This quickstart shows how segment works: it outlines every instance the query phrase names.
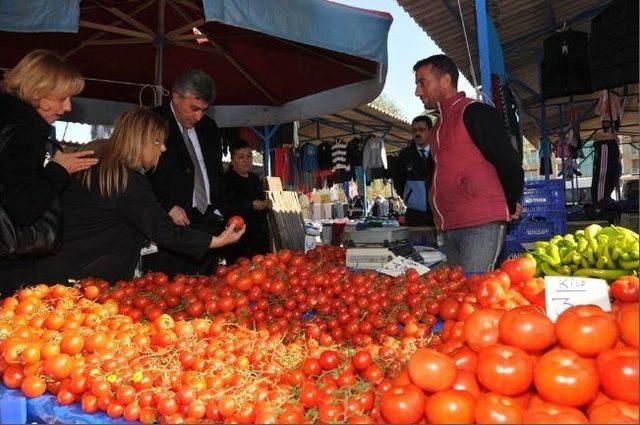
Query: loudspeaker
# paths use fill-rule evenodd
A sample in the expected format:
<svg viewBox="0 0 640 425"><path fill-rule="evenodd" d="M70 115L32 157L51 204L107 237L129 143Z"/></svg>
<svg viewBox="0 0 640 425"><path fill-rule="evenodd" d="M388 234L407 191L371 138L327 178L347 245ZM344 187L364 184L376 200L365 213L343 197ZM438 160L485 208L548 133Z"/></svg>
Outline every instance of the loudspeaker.
<svg viewBox="0 0 640 425"><path fill-rule="evenodd" d="M553 35L544 40L544 58L542 64L542 94L545 99L588 93L592 93L588 55L588 37L587 33L570 30L564 30Z"/></svg>
<svg viewBox="0 0 640 425"><path fill-rule="evenodd" d="M588 49L592 87L595 90L613 88L624 84L638 82L639 68L638 64L639 60L639 33L638 26L639 4L638 0L613 0L611 4L593 19L591 23L591 31Z"/></svg>

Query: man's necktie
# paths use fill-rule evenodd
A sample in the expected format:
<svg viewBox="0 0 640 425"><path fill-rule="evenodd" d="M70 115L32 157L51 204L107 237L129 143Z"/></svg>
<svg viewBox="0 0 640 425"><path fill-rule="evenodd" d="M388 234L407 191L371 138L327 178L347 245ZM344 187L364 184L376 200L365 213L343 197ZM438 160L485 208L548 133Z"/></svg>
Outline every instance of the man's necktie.
<svg viewBox="0 0 640 425"><path fill-rule="evenodd" d="M198 211L203 214L206 212L208 204L208 199L207 198L203 171L194 149L193 143L188 134L188 130L183 128L183 135L186 146L194 166L194 182L195 206Z"/></svg>

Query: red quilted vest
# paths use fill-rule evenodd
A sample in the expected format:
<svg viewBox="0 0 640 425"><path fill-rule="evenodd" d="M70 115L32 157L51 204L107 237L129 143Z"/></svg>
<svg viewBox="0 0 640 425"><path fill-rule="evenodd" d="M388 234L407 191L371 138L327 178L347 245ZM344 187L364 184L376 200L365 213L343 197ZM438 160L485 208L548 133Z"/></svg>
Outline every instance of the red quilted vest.
<svg viewBox="0 0 640 425"><path fill-rule="evenodd" d="M430 191L430 198L435 222L444 230L449 230L480 225L498 221L507 221L509 214L505 196L494 166L488 162L472 140L464 124L463 115L467 106L476 101L466 97L463 91L438 104L440 116L430 134L430 145L435 165L434 174Z"/></svg>

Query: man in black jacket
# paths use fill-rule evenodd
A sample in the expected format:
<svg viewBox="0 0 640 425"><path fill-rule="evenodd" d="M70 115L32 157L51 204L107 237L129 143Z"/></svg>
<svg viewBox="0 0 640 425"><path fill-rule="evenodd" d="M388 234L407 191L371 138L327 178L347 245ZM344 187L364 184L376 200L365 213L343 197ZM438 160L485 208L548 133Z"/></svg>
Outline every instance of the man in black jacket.
<svg viewBox="0 0 640 425"><path fill-rule="evenodd" d="M175 224L182 226L190 226L216 235L223 229L222 206L222 150L217 124L205 113L215 98L215 86L211 77L202 71L195 69L189 69L179 76L174 83L171 102L154 110L170 124L170 130L166 143L166 151L162 156L156 169L149 177L154 189L156 196ZM143 256L143 269L150 271L163 271L170 275L179 273L192 274L210 274L214 272L219 261L214 250L201 260L196 260L173 252L160 249L158 253Z"/></svg>
<svg viewBox="0 0 640 425"><path fill-rule="evenodd" d="M406 226L433 226L433 217L428 204L428 189L431 183L434 165L433 160L429 153L428 136L433 123L427 115L420 115L413 119L412 124L414 139L412 143L400 152L396 165L394 184L395 189L402 197L407 209L406 216Z"/></svg>

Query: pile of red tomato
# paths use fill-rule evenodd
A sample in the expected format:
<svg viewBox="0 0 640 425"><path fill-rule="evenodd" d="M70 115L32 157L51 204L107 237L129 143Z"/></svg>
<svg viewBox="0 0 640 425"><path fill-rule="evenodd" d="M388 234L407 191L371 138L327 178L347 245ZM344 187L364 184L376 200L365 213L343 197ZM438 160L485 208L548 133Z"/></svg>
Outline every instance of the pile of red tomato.
<svg viewBox="0 0 640 425"><path fill-rule="evenodd" d="M479 423L638 422L638 278L621 279L613 284L614 311L609 313L588 305L565 310L554 325L544 314L544 281L532 277L536 266L528 258L509 260L494 272L464 279L461 269L437 269L420 277L414 270L396 279L370 272L351 272L344 267L344 250L332 247L315 250L305 256L285 251L219 268L214 276L193 277L179 276L171 280L158 272L110 287L107 282L88 278L75 287L38 285L3 300L0 312L0 371L4 385L34 397L49 391L62 405L78 402L87 413L103 410L110 416L131 421L171 423L223 422L228 423L420 423ZM436 322L444 322L440 331L434 333Z"/></svg>
<svg viewBox="0 0 640 425"><path fill-rule="evenodd" d="M610 313L594 305L575 306L565 310L553 324L538 303L544 300L544 282L529 281L530 277L499 271L470 279L468 284L476 290L459 299L451 298L442 302L441 316L446 319L442 335L443 342L438 348L419 348L394 382L394 386L380 397L380 407L383 420L393 423L481 423L639 423L638 397L640 392L638 339L639 335L638 277L625 277L613 283L610 294L616 300ZM518 300L511 292L509 276L514 276L518 293L527 285L535 289L529 295L534 303L509 309L499 308L501 304ZM503 270L509 271L520 260L511 260Z"/></svg>

